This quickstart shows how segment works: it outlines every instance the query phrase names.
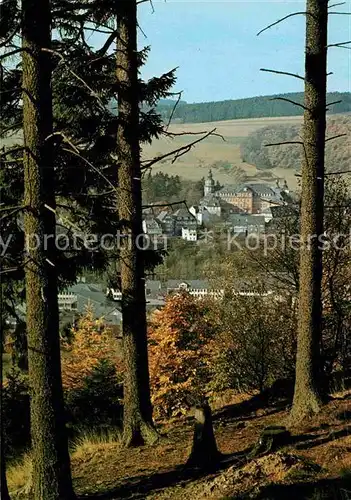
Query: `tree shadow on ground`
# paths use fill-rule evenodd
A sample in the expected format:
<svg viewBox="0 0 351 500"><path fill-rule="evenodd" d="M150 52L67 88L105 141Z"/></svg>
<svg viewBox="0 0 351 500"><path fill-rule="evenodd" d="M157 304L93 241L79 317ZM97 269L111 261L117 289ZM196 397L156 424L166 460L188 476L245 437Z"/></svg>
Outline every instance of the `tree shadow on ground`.
<svg viewBox="0 0 351 500"><path fill-rule="evenodd" d="M343 500L348 500L351 496L351 477L332 479L327 479L311 482L301 482L293 484L272 484L267 486L260 490L255 498L257 500ZM250 497L242 495L232 497L227 497L227 500L243 500Z"/></svg>
<svg viewBox="0 0 351 500"><path fill-rule="evenodd" d="M326 432L321 435L305 434L300 435L292 436L290 442L296 450L308 449L324 444L331 441L339 439L346 436L351 435L351 425L337 431L332 431Z"/></svg>
<svg viewBox="0 0 351 500"><path fill-rule="evenodd" d="M234 465L239 465L245 460L247 455L252 449L251 447L241 452L226 455L222 455L221 460L215 468L200 470L186 467L181 465L169 471L152 474L150 477L145 475L127 478L122 485L104 493L97 493L79 496L79 500L109 500L133 498L133 500L141 499L145 498L145 495L151 492L155 493L159 490L181 484L183 485L188 482L218 473Z"/></svg>
<svg viewBox="0 0 351 500"><path fill-rule="evenodd" d="M271 387L256 395L249 399L237 404L229 405L213 414L213 421L224 420L229 421L239 419L243 421L258 418L253 413L261 409L266 409L265 416L274 414L287 409L291 404L293 396L293 382L288 380L279 380Z"/></svg>

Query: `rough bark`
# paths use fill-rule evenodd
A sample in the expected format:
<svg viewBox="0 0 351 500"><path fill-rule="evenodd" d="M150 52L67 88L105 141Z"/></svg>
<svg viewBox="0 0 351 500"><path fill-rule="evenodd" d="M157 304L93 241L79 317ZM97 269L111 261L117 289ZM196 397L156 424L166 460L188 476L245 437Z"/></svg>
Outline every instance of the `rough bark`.
<svg viewBox="0 0 351 500"><path fill-rule="evenodd" d="M133 446L156 441L158 435L153 425L149 380L144 267L142 252L138 247L142 247L142 216L139 126L138 72L137 63L137 5L135 0L120 1L117 25L117 68L116 72L118 88L118 111L119 123L117 135L118 167L118 210L122 232L120 256L121 262L121 282L123 323L122 327L125 365L124 394L124 424L123 439L125 446Z"/></svg>
<svg viewBox="0 0 351 500"><path fill-rule="evenodd" d="M42 48L50 47L51 36L50 5L48 0L22 0L23 78L23 129L25 150L24 155L24 178L25 188L24 201L26 208L24 222L27 252L25 270L26 300L29 375L31 391L31 430L33 463L32 492L35 500L53 500L74 498L71 477L67 438L64 419L64 409L60 361L59 320L57 297L57 271L55 267L55 215L45 207L45 203L54 208L54 174L51 142L48 138L52 132L51 58Z"/></svg>
<svg viewBox="0 0 351 500"><path fill-rule="evenodd" d="M322 249L317 237L323 234L324 163L326 116L327 39L328 0L308 0L306 11L305 96L305 105L303 138L305 157L302 166L301 229L301 244L299 292L299 315L295 388L293 404L290 417L291 423L297 423L306 417L316 413L321 409L322 397L320 355L322 316L321 286L322 280Z"/></svg>
<svg viewBox="0 0 351 500"><path fill-rule="evenodd" d="M204 404L204 405L195 409L195 423L192 449L186 465L190 467L201 468L206 468L214 466L219 462L221 455L217 448L216 442L213 429L211 410L209 404Z"/></svg>

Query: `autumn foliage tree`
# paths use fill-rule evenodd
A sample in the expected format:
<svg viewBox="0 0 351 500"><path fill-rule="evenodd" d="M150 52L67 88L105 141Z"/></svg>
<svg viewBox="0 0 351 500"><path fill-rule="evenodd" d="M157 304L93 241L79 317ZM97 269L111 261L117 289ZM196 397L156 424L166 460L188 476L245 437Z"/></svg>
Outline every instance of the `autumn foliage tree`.
<svg viewBox="0 0 351 500"><path fill-rule="evenodd" d="M209 359L211 340L214 336L215 328L210 319L210 304L204 301L199 301L185 292L168 297L163 309L152 314L149 329L149 345L150 375L152 394L152 400L156 417L165 418L182 414L199 398L203 396L204 388L209 379L210 372Z"/></svg>
<svg viewBox="0 0 351 500"><path fill-rule="evenodd" d="M116 342L113 338L112 333L109 327L105 326L103 318L94 319L94 312L92 308L88 307L85 314L79 319L76 325L72 330L72 341L64 341L62 344L63 351L62 362L62 372L63 386L65 390L70 390L79 388L83 382L103 360L120 367L120 361L117 354L117 347Z"/></svg>

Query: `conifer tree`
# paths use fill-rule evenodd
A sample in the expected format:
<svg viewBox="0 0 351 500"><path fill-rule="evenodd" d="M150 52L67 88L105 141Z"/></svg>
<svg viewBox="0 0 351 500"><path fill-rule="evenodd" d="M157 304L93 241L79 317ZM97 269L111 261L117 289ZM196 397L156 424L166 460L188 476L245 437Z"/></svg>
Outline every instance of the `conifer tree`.
<svg viewBox="0 0 351 500"><path fill-rule="evenodd" d="M54 256L56 226L55 211L54 168L52 142L52 132L51 55L45 51L51 47L51 15L49 0L23 0L22 5L23 127L24 203L24 229L27 245L27 262L25 266L26 294L26 303L29 373L31 389L31 433L33 462L32 485L34 499L45 500L69 499L74 497L71 476L67 434L65 428L60 359L59 318L57 296L57 271Z"/></svg>
<svg viewBox="0 0 351 500"><path fill-rule="evenodd" d="M320 409L323 397L322 374L320 359L320 350L322 326L322 249L320 237L323 233L324 170L326 115L327 44L328 0L307 0L306 11L306 33L304 122L303 135L304 159L302 165L301 224L301 242L299 288L299 315L295 388L293 404L290 417L292 423L297 423L305 417L317 413Z"/></svg>
<svg viewBox="0 0 351 500"><path fill-rule="evenodd" d="M117 17L117 35L116 72L118 88L118 114L119 120L117 136L118 168L118 211L124 237L121 249L121 277L125 374L124 385L124 430L123 439L126 446L155 442L158 435L153 425L149 378L144 267L143 256L138 245L142 245L142 210L139 117L139 103L137 49L137 0L121 1Z"/></svg>

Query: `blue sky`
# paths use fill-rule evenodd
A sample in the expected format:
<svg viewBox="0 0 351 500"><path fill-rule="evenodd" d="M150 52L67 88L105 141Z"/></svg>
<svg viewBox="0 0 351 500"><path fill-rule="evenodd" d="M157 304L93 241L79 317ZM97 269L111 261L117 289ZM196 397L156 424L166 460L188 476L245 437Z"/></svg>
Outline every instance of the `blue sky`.
<svg viewBox="0 0 351 500"><path fill-rule="evenodd" d="M260 68L278 69L303 74L304 28L305 16L298 16L288 20L257 37L256 33L265 26L292 12L304 10L305 1L271 1L259 0L255 1L217 0L153 0L154 13L148 3L139 5L139 23L147 38L139 32L139 46L151 45L151 50L148 62L143 71L143 77L149 78L178 66L176 91L183 90L183 99L189 102L196 102L229 99L303 90L303 82L286 76L280 76L259 72ZM329 68L334 74L329 77L329 90L351 91L351 50L334 48L329 50ZM329 43L351 40L351 16L332 15L329 24ZM347 0L345 4L332 10L351 12L351 0ZM329 0L333 3L337 3L341 0Z"/></svg>

